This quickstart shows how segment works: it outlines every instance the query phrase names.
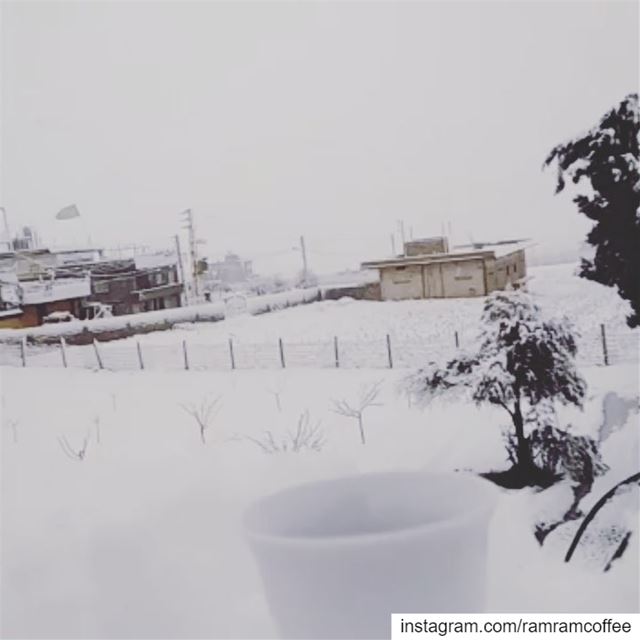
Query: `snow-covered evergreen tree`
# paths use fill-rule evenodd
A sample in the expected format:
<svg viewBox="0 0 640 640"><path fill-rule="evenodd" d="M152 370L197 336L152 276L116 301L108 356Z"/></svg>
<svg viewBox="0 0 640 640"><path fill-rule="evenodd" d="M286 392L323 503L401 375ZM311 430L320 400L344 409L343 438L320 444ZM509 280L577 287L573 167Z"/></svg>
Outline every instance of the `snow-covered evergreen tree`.
<svg viewBox="0 0 640 640"><path fill-rule="evenodd" d="M608 286L616 286L620 296L630 302L633 311L626 320L631 327L640 326L640 169L639 165L640 111L637 94L631 94L601 119L598 125L585 134L554 148L545 161L546 166L557 160L558 174L556 194L564 189L568 177L583 192L574 198L579 211L595 222L587 237L588 242L595 247L594 259L582 261L581 276ZM590 182L588 194L583 187Z"/></svg>
<svg viewBox="0 0 640 640"><path fill-rule="evenodd" d="M499 291L486 298L477 349L449 361L443 367L433 362L412 376L409 381L410 392L424 404L441 395L464 394L478 404L488 403L503 408L509 415L512 427L511 436L515 437L515 458L514 471L523 484L539 484L540 474L534 460L530 436L532 430L551 426L556 429L556 403L571 404L581 408L587 386L575 367L576 343L568 319L545 319L539 307L523 292L504 293Z"/></svg>

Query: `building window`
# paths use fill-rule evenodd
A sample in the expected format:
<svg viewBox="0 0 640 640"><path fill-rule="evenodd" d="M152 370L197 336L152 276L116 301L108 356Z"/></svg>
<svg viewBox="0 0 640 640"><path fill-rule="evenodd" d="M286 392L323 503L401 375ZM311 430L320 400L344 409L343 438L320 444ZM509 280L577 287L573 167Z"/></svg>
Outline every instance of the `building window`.
<svg viewBox="0 0 640 640"><path fill-rule="evenodd" d="M397 266L396 269L396 271L402 271L406 270L406 266Z"/></svg>
<svg viewBox="0 0 640 640"><path fill-rule="evenodd" d="M514 264L513 267L513 269L514 275L517 271L517 264Z"/></svg>
<svg viewBox="0 0 640 640"><path fill-rule="evenodd" d="M94 292L97 293L108 293L109 291L109 285L108 281L99 281L94 283Z"/></svg>
<svg viewBox="0 0 640 640"><path fill-rule="evenodd" d="M507 265L506 268L506 275L508 276L510 272L509 265Z"/></svg>

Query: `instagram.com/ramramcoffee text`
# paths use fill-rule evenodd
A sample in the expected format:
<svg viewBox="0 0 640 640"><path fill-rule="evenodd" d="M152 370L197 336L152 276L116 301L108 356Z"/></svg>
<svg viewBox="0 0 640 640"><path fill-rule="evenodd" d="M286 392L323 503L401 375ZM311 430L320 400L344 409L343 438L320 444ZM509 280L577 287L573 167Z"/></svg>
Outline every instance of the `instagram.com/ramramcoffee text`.
<svg viewBox="0 0 640 640"><path fill-rule="evenodd" d="M391 640L410 640L450 636L459 640L498 637L504 640L528 635L540 638L600 638L640 638L640 614L393 614L391 618Z"/></svg>

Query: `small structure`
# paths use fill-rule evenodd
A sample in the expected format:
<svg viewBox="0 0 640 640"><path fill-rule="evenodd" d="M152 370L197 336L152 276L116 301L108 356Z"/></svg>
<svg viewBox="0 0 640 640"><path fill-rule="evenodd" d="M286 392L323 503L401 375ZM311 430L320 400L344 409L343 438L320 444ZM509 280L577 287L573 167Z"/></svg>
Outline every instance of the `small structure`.
<svg viewBox="0 0 640 640"><path fill-rule="evenodd" d="M19 328L32 327L41 325L46 317L54 313L65 313L77 318L82 318L83 301L90 295L90 282L88 278L67 278L63 279L20 281L17 286L18 303L8 307L4 308L0 318L0 328Z"/></svg>
<svg viewBox="0 0 640 640"><path fill-rule="evenodd" d="M58 267L63 267L67 265L73 265L90 264L104 260L104 253L102 249L94 248L89 248L75 249L71 249L60 249L55 251L56 259L56 263Z"/></svg>
<svg viewBox="0 0 640 640"><path fill-rule="evenodd" d="M55 255L44 249L39 250L27 250L0 254L0 328L18 328L38 326L43 323L44 318L55 312L65 312L76 317L82 317L82 302L90 295L90 281L86 276L55 278Z"/></svg>
<svg viewBox="0 0 640 640"><path fill-rule="evenodd" d="M58 265L56 254L45 248L39 249L27 249L14 252L16 264L15 269L19 280L36 280L42 278L50 278Z"/></svg>
<svg viewBox="0 0 640 640"><path fill-rule="evenodd" d="M404 255L410 257L437 254L446 254L449 250L448 242L447 238L439 236L439 237L426 238L407 241L404 245Z"/></svg>
<svg viewBox="0 0 640 640"><path fill-rule="evenodd" d="M242 260L237 254L231 253L227 253L222 261L208 263L208 276L210 280L218 281L223 285L232 285L247 282L252 275L252 265L251 261Z"/></svg>
<svg viewBox="0 0 640 640"><path fill-rule="evenodd" d="M0 254L0 328L17 328L21 326L21 317L23 313L20 307L21 297L19 284L16 272L16 265L15 254L13 252Z"/></svg>
<svg viewBox="0 0 640 640"><path fill-rule="evenodd" d="M526 276L526 262L523 244L501 244L492 249L487 248L473 251L437 251L436 249L448 249L447 238L431 238L406 243L404 256L362 263L362 268L378 269L380 281L380 299L387 300L475 297L487 295L493 291L521 287Z"/></svg>

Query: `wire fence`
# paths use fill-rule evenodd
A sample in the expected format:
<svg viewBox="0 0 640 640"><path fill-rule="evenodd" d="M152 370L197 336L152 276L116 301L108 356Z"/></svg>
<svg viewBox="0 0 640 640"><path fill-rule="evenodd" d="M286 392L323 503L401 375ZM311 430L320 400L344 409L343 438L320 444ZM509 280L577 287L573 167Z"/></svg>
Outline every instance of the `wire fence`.
<svg viewBox="0 0 640 640"><path fill-rule="evenodd" d="M454 356L459 350L473 345L475 336L466 336L454 330L450 335L428 335L404 339L398 336L384 335L374 339L344 339L337 336L324 340L297 342L280 338L270 342L255 343L229 339L226 343L201 343L186 340L166 345L156 345L133 340L106 342L94 341L92 346L68 346L62 337L57 345L30 345L24 340L19 344L0 344L0 365L23 367L60 367L110 370L115 371L150 370L217 370L303 368L415 368L432 361L441 362ZM606 365L639 361L640 335L636 330L610 330L601 325L592 331L583 334L578 341L577 363L585 366Z"/></svg>

